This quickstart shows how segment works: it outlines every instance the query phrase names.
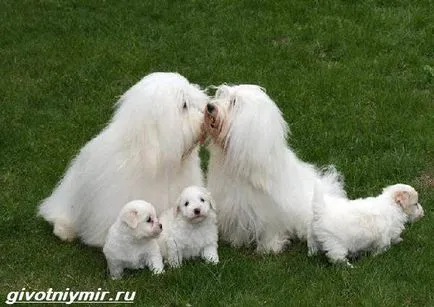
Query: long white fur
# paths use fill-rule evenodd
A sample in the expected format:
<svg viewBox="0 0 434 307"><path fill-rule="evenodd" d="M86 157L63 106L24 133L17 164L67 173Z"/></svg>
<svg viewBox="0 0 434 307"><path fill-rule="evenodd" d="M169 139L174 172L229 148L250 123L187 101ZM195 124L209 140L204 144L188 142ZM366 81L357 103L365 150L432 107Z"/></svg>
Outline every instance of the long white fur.
<svg viewBox="0 0 434 307"><path fill-rule="evenodd" d="M320 199L314 204L313 237L317 243L317 247L325 251L327 256L331 262L351 265L346 258L348 254L356 254L362 251L371 251L377 254L384 252L392 245L401 241L401 234L407 221L415 221L424 215L423 209L418 202L418 194L413 187L402 184L396 184L385 188L380 196L374 197L361 198L355 200L327 195Z"/></svg>
<svg viewBox="0 0 434 307"><path fill-rule="evenodd" d="M249 245L255 242L259 252L280 252L290 237L296 237L309 240L312 215L312 205L314 194L314 185L318 182L326 193L336 195L345 195L339 175L333 167L323 173L310 164L301 161L287 145L288 128L279 109L263 89L255 85L240 85L234 86L220 85L211 104L217 109L216 123L218 134L209 145L211 155L208 171L208 188L218 204L218 221L221 237L235 246ZM213 136L213 129L210 125L209 119L205 119L207 129Z"/></svg>
<svg viewBox="0 0 434 307"><path fill-rule="evenodd" d="M148 75L132 87L119 99L114 117L106 128L83 147L50 197L44 200L39 209L39 214L54 225L54 233L63 240L72 240L77 234L87 245L102 246L109 227L113 223L123 204L134 199L145 199L155 205L158 214L170 206L184 187L194 184L201 185L202 179L197 146L201 132L203 109L209 97L195 85L189 83L187 79L176 73L153 73Z"/></svg>
<svg viewBox="0 0 434 307"><path fill-rule="evenodd" d="M210 263L217 264L219 260L217 249L218 247L218 240L217 219L215 211L215 203L210 193L204 187L190 186L183 190L177 201L176 207L166 211L161 215L160 220L163 226L163 230L158 241L163 258L172 267L178 267L182 264L183 260L199 257ZM195 209L200 211L199 215L194 213Z"/></svg>

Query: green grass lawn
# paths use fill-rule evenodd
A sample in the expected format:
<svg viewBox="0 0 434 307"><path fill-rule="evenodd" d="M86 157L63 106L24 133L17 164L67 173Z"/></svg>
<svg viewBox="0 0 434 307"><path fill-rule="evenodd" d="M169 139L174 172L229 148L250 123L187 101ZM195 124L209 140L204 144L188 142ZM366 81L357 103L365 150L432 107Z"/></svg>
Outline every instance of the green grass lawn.
<svg viewBox="0 0 434 307"><path fill-rule="evenodd" d="M135 302L142 305L199 306L317 305L328 306L434 306L434 25L433 4L431 0L373 1L113 1L1 0L0 8L0 300L5 301L8 291L55 289L126 291L137 291ZM398 182L411 183L418 191L427 216L419 222L408 227L403 236L404 241L376 258L366 257L356 262L356 269L330 266L324 256L308 258L305 243L295 243L291 249L280 255L259 256L247 249L234 249L222 243L220 249L221 264L212 266L199 262L189 262L179 270L169 270L162 276L154 277L147 270L130 272L122 281L111 281L106 274L106 264L101 251L77 243L63 244L52 234L50 225L35 216L37 204L49 194L62 175L68 163L85 143L103 128L111 116L117 98L144 75L155 71L176 71L202 86L230 83L253 83L263 85L282 110L292 132L289 143L304 160L320 165L332 163L345 175L348 194L355 197L377 194L386 185ZM205 168L207 156L204 150L203 163Z"/></svg>

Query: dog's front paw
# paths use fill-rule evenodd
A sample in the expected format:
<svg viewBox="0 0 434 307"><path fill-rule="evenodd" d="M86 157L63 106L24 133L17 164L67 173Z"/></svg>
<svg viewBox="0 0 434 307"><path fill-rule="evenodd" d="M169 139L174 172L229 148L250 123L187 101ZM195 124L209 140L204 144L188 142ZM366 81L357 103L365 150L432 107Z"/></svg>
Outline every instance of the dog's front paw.
<svg viewBox="0 0 434 307"><path fill-rule="evenodd" d="M392 240L392 242L393 244L397 244L403 241L404 240L400 237L397 238Z"/></svg>
<svg viewBox="0 0 434 307"><path fill-rule="evenodd" d="M108 272L111 278L111 279L116 280L121 279L123 274L123 267L116 262L117 261L107 260L108 262Z"/></svg>
<svg viewBox="0 0 434 307"><path fill-rule="evenodd" d="M315 246L310 246L308 249L308 257L311 257L317 254L318 252L318 248Z"/></svg>
<svg viewBox="0 0 434 307"><path fill-rule="evenodd" d="M211 245L204 248L201 253L201 258L205 260L207 263L216 264L219 262L219 258L217 250L217 245Z"/></svg>
<svg viewBox="0 0 434 307"><path fill-rule="evenodd" d="M180 267L181 266L181 262L177 261L168 261L168 263L171 268L175 268L175 269Z"/></svg>
<svg viewBox="0 0 434 307"><path fill-rule="evenodd" d="M114 280L118 280L122 279L122 274L110 274L111 279Z"/></svg>
<svg viewBox="0 0 434 307"><path fill-rule="evenodd" d="M218 264L219 263L219 259L217 255L213 256L212 256L205 258L205 261L208 263L214 264Z"/></svg>
<svg viewBox="0 0 434 307"><path fill-rule="evenodd" d="M164 268L154 268L152 271L153 274L156 275L162 274L166 272L165 271Z"/></svg>

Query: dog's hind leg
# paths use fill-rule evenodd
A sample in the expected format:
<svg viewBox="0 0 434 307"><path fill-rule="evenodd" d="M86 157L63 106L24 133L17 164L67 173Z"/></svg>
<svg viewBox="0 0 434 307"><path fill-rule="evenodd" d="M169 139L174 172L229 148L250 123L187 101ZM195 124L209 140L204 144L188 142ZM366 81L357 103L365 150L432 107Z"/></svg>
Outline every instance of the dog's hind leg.
<svg viewBox="0 0 434 307"><path fill-rule="evenodd" d="M311 228L308 232L307 239L308 255L309 257L317 254L320 248L320 244L314 234L312 229Z"/></svg>
<svg viewBox="0 0 434 307"><path fill-rule="evenodd" d="M171 268L178 268L182 265L183 257L182 250L179 250L176 241L170 238L167 242L167 261Z"/></svg>
<svg viewBox="0 0 434 307"><path fill-rule="evenodd" d="M109 272L110 275L113 280L120 279L122 278L123 272L123 268L122 264L118 261L111 260L107 259L107 263Z"/></svg>
<svg viewBox="0 0 434 307"><path fill-rule="evenodd" d="M54 224L53 233L62 240L65 241L72 241L76 238L76 234L72 225L65 219L61 218L54 220Z"/></svg>
<svg viewBox="0 0 434 307"><path fill-rule="evenodd" d="M398 244L404 240L399 236L394 238L391 240L392 245L393 244Z"/></svg>
<svg viewBox="0 0 434 307"><path fill-rule="evenodd" d="M338 264L343 264L349 267L353 267L346 257L348 251L346 248L338 246L334 246L333 249L327 250L326 255L331 263Z"/></svg>
<svg viewBox="0 0 434 307"><path fill-rule="evenodd" d="M285 234L281 233L267 233L257 239L257 252L262 253L272 253L277 254L283 251L286 246L289 245L290 241L288 237Z"/></svg>
<svg viewBox="0 0 434 307"><path fill-rule="evenodd" d="M164 267L163 260L161 254L155 254L150 257L149 263L149 267L153 274L159 274L164 273Z"/></svg>

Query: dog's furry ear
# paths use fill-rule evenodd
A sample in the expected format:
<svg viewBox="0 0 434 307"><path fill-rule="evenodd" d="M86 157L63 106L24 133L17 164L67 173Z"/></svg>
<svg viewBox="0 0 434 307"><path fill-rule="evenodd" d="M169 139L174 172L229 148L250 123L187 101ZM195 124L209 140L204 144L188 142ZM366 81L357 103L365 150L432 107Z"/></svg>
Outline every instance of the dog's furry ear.
<svg viewBox="0 0 434 307"><path fill-rule="evenodd" d="M404 191L399 191L394 194L394 199L397 204L404 208L404 207L408 205L410 196L408 192Z"/></svg>
<svg viewBox="0 0 434 307"><path fill-rule="evenodd" d="M181 199L181 197L179 196L176 201L176 206L174 210L174 215L176 216L180 213L181 207L180 209L181 203L180 205Z"/></svg>
<svg viewBox="0 0 434 307"><path fill-rule="evenodd" d="M135 210L131 210L126 212L122 215L122 216L121 220L127 224L130 228L134 229L137 227L138 223L138 212Z"/></svg>
<svg viewBox="0 0 434 307"><path fill-rule="evenodd" d="M216 211L216 206L215 201L212 196L210 192L205 188L203 187L199 187L202 194L204 194L204 195L209 202L212 210Z"/></svg>
<svg viewBox="0 0 434 307"><path fill-rule="evenodd" d="M174 210L174 215L177 216L180 212L180 207L178 204Z"/></svg>
<svg viewBox="0 0 434 307"><path fill-rule="evenodd" d="M216 211L216 206L215 201L211 194L210 195L209 191L207 196L210 204L211 209L214 211Z"/></svg>

